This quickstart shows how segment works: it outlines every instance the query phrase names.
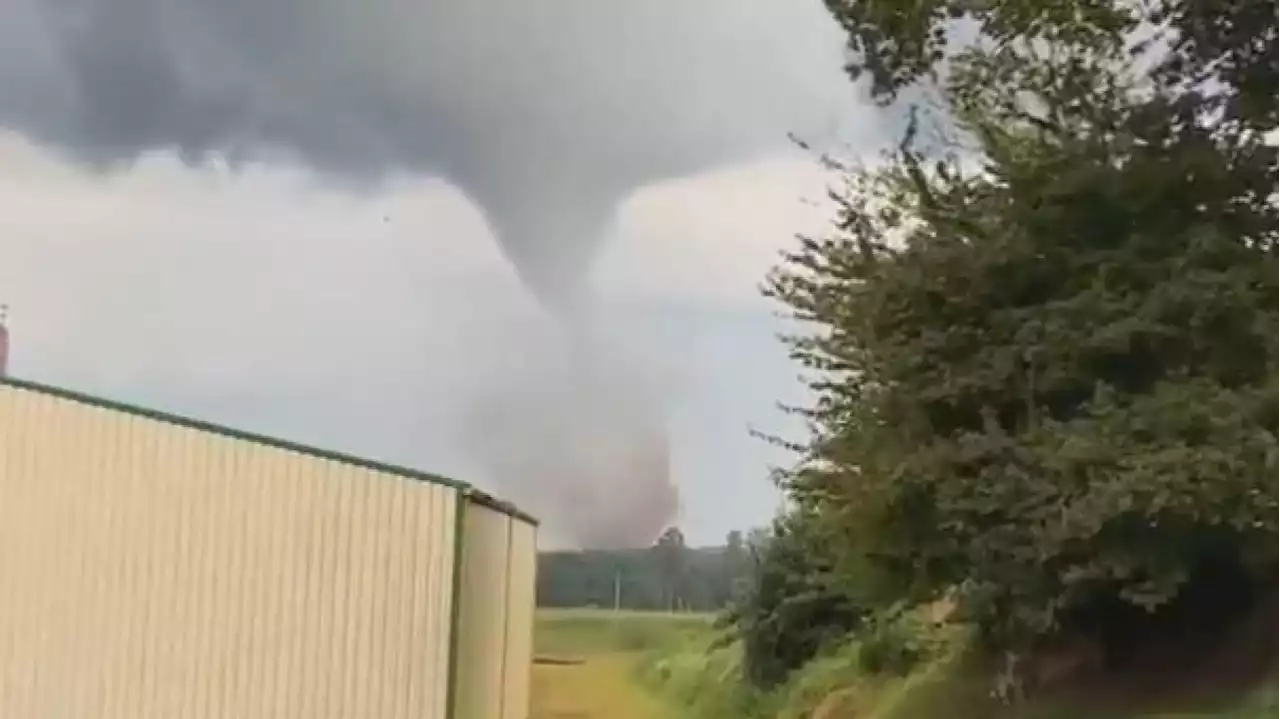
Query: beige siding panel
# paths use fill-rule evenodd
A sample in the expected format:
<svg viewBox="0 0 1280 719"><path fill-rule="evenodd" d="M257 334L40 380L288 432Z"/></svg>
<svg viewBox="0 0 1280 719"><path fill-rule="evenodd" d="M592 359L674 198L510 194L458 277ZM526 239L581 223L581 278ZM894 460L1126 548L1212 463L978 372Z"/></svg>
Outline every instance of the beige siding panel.
<svg viewBox="0 0 1280 719"><path fill-rule="evenodd" d="M526 719L529 715L536 597L537 529L535 525L519 519L512 519L508 563L509 584L507 601L505 679L503 712L502 719Z"/></svg>
<svg viewBox="0 0 1280 719"><path fill-rule="evenodd" d="M457 490L330 460L0 384L0 648L0 717L48 717L65 719L444 719L448 694Z"/></svg>
<svg viewBox="0 0 1280 719"><path fill-rule="evenodd" d="M460 595L459 640L457 670L456 719L525 719L529 716L536 573L536 525L475 501L468 501L465 508Z"/></svg>
<svg viewBox="0 0 1280 719"><path fill-rule="evenodd" d="M506 514L469 501L465 508L460 582L456 687L455 719L499 719L503 718L505 639L508 579L507 566L510 520Z"/></svg>

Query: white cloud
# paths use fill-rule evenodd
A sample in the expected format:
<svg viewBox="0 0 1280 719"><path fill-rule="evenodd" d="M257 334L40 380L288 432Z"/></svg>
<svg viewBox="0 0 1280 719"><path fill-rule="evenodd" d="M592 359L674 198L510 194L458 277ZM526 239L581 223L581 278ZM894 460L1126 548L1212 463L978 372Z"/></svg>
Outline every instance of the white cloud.
<svg viewBox="0 0 1280 719"><path fill-rule="evenodd" d="M606 293L701 302L759 304L758 286L768 270L778 263L780 251L794 246L796 233L819 234L828 226L833 215L825 190L833 178L811 158L788 156L724 168L717 171L651 185L638 191L622 206L616 238L603 252L593 275L596 286Z"/></svg>
<svg viewBox="0 0 1280 719"><path fill-rule="evenodd" d="M316 186L301 174L254 165L236 173L216 168L191 169L166 156L150 156L124 172L89 176L11 135L0 137L0 212L7 230L0 238L0 299L11 304L16 334L14 372L74 376L102 385L140 376L167 380L177 375L194 382L308 382L350 377L351 371L404 371L425 358L447 363L456 346L494 340L541 316L489 235L482 216L448 185L435 181L402 184L366 198ZM809 162L786 159L664 183L639 191L623 208L617 233L592 274L603 295L618 301L636 299L736 305L755 302L758 282L796 232L820 230L828 214L801 201L821 194L826 177ZM475 368L472 357L450 371Z"/></svg>
<svg viewBox="0 0 1280 719"><path fill-rule="evenodd" d="M77 173L9 136L2 145L6 162L0 172L0 209L7 229L0 241L0 295L14 307L15 371L73 373L105 383L139 374L160 378L177 373L194 381L313 381L358 357L367 370L395 370L400 352L428 352L433 342L466 336L475 314L449 299L485 297L483 311L498 319L524 303L522 290L489 238L482 217L448 186L433 181L399 187L381 197L362 199L314 187L289 172L253 167L236 174L213 169L191 170L165 157L147 158L128 171L98 177Z"/></svg>

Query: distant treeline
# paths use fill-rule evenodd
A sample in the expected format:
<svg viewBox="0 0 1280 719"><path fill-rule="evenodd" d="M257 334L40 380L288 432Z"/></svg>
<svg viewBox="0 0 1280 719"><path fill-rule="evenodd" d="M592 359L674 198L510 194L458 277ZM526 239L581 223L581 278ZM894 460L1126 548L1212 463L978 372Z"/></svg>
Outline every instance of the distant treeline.
<svg viewBox="0 0 1280 719"><path fill-rule="evenodd" d="M731 533L723 547L686 548L678 530L671 530L653 547L644 549L565 551L540 553L537 592L539 607L615 607L630 610L662 610L713 611L725 607L734 595L735 587L748 571L748 553L741 533Z"/></svg>

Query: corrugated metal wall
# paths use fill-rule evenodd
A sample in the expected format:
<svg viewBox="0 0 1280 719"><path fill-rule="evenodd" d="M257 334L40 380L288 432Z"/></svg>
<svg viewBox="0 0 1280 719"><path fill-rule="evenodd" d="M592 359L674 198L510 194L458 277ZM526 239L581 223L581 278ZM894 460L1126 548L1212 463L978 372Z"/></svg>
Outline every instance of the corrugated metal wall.
<svg viewBox="0 0 1280 719"><path fill-rule="evenodd" d="M536 526L522 518L479 502L469 501L465 506L458 634L459 641L456 686L456 719L527 719L530 708L530 683L533 654L533 627L536 584Z"/></svg>
<svg viewBox="0 0 1280 719"><path fill-rule="evenodd" d="M459 608L455 719L501 719L504 699L504 678L508 545L511 522L508 515L469 501L464 512L462 562L460 581Z"/></svg>
<svg viewBox="0 0 1280 719"><path fill-rule="evenodd" d="M529 716L532 667L534 652L534 628L536 601L537 525L512 517L508 560L508 586L505 675L504 680L504 703L502 719L525 719Z"/></svg>
<svg viewBox="0 0 1280 719"><path fill-rule="evenodd" d="M0 704L0 717L91 719L433 719L445 716L448 690L458 490L25 390L0 384ZM472 615L478 627L493 619Z"/></svg>

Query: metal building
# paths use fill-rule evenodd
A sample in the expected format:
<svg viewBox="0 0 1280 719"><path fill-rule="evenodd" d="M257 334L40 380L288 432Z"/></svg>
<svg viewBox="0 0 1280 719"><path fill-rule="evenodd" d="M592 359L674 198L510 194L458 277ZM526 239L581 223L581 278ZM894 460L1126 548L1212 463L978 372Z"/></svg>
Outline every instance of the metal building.
<svg viewBox="0 0 1280 719"><path fill-rule="evenodd" d="M115 403L43 385L0 377L0 717L53 717L74 719L524 719L528 714L536 562L536 524L530 517L459 482Z"/></svg>

